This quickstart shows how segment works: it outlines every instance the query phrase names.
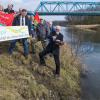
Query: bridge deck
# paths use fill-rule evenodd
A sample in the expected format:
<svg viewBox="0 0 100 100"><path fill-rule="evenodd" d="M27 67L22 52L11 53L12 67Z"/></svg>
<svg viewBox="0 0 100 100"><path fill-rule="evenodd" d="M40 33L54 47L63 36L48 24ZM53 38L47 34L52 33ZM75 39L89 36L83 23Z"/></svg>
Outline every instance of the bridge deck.
<svg viewBox="0 0 100 100"><path fill-rule="evenodd" d="M74 12L52 12L54 13L50 12L38 12L40 16L41 15L62 15L75 16L100 16L100 12L76 12L78 13Z"/></svg>
<svg viewBox="0 0 100 100"><path fill-rule="evenodd" d="M100 16L100 2L74 2L60 1L42 1L34 12L35 13L37 12L41 15L67 15L71 16L69 15L74 16Z"/></svg>

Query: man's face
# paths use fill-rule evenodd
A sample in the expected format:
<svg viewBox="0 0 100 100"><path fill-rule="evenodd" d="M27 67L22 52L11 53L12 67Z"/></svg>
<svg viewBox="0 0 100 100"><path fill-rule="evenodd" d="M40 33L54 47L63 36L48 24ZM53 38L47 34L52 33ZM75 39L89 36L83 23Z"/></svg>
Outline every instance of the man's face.
<svg viewBox="0 0 100 100"><path fill-rule="evenodd" d="M13 5L11 3L9 6L8 4L8 9L10 9L10 11L13 7Z"/></svg>
<svg viewBox="0 0 100 100"><path fill-rule="evenodd" d="M50 27L52 27L52 22L49 23Z"/></svg>
<svg viewBox="0 0 100 100"><path fill-rule="evenodd" d="M56 28L56 34L59 34L60 33L60 29Z"/></svg>
<svg viewBox="0 0 100 100"><path fill-rule="evenodd" d="M19 13L23 12L22 11L21 7L19 10Z"/></svg>
<svg viewBox="0 0 100 100"><path fill-rule="evenodd" d="M27 12L26 11L22 11L21 14L24 18L27 14Z"/></svg>
<svg viewBox="0 0 100 100"><path fill-rule="evenodd" d="M44 22L42 18L41 23L42 25Z"/></svg>
<svg viewBox="0 0 100 100"><path fill-rule="evenodd" d="M0 5L0 11L4 10L3 9L2 5Z"/></svg>

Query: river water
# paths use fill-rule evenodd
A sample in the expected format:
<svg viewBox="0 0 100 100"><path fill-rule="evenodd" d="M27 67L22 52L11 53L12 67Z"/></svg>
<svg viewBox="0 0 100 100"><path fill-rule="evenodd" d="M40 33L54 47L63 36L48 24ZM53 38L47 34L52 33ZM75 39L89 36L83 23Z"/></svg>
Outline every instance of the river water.
<svg viewBox="0 0 100 100"><path fill-rule="evenodd" d="M98 32L89 32L81 30L72 29L67 27L68 28L63 28L64 38L67 43L71 44L74 49L76 49L76 53L78 53L80 57L81 55L82 61L82 63L85 64L87 72L85 77L82 77L81 80L82 96L81 100L100 100L100 33Z"/></svg>

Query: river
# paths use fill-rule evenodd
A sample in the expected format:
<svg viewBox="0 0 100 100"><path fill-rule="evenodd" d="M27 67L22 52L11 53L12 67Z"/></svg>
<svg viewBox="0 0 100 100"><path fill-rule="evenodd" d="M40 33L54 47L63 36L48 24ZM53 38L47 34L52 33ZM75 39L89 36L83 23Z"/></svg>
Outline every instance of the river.
<svg viewBox="0 0 100 100"><path fill-rule="evenodd" d="M100 34L99 32L95 32L95 33L91 31L91 32L84 31L80 30L74 30L70 28L66 27L68 28L63 28L64 38L67 43L71 44L74 49L76 49L76 51L82 59L81 61L84 65L85 64L87 72L85 77L81 77L81 83L82 93L81 100L100 100Z"/></svg>

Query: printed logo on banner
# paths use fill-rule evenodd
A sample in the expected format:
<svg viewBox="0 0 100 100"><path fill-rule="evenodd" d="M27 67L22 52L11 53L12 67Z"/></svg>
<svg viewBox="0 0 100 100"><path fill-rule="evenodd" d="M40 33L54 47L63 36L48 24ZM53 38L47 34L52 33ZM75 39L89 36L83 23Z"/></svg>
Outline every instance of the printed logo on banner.
<svg viewBox="0 0 100 100"><path fill-rule="evenodd" d="M17 30L15 26L15 28L13 27L8 27L6 28L8 32L10 32L14 34L18 34L23 33L26 31L27 31L27 29L22 27L19 27Z"/></svg>
<svg viewBox="0 0 100 100"><path fill-rule="evenodd" d="M28 27L26 26L5 26L7 27L3 26L0 26L0 41L5 41L19 39L24 38L28 38L29 36Z"/></svg>

